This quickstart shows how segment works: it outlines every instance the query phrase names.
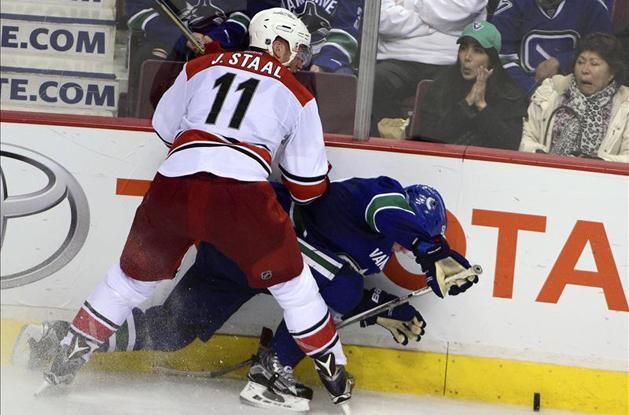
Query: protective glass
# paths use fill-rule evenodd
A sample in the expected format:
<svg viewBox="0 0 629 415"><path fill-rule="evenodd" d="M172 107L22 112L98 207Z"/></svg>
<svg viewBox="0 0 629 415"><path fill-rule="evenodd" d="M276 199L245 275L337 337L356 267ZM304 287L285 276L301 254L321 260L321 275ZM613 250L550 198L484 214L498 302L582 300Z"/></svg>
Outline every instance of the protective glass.
<svg viewBox="0 0 629 415"><path fill-rule="evenodd" d="M298 46L298 50L293 60L293 61L299 69L309 67L312 57L312 51L310 47L302 44Z"/></svg>

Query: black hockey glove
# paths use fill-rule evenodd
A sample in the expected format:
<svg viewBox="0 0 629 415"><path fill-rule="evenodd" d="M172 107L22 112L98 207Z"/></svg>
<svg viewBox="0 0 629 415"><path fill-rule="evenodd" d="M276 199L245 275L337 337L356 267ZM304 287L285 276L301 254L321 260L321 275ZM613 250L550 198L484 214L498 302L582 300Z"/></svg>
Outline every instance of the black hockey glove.
<svg viewBox="0 0 629 415"><path fill-rule="evenodd" d="M405 303L384 312L378 315L365 319L360 322L361 327L366 327L375 324L377 324L387 329L392 335L396 342L403 345L407 345L409 340L420 341L421 337L424 333L424 329L426 324L422 316L412 305ZM396 298L398 298L378 288L369 291L365 291L363 298L357 309L361 311L367 310Z"/></svg>
<svg viewBox="0 0 629 415"><path fill-rule="evenodd" d="M474 284L478 282L478 275L470 273L470 275L453 283L446 283L445 279L452 276L463 273L472 268L467 259L456 251L451 249L445 238L439 237L433 239L432 244L428 242L422 241L418 243L413 251L416 257L416 262L420 265L427 276L427 284L437 296L443 298L445 292L449 295L457 295L467 290Z"/></svg>

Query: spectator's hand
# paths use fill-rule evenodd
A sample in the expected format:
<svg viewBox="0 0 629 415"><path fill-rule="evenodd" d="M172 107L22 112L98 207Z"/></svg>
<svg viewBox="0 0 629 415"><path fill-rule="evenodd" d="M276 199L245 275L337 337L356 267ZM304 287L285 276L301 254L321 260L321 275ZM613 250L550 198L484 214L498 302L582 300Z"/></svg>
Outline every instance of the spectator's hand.
<svg viewBox="0 0 629 415"><path fill-rule="evenodd" d="M311 65L309 70L312 72L325 72L317 65Z"/></svg>
<svg viewBox="0 0 629 415"><path fill-rule="evenodd" d="M488 69L481 65L477 70L477 74L475 82L472 87L465 99L468 105L470 106L474 105L480 112L485 109L487 105L485 98L487 82L487 80L493 73L493 69Z"/></svg>
<svg viewBox="0 0 629 415"><path fill-rule="evenodd" d="M203 45L203 49L205 49L205 46L213 41L209 36L201 34L201 33L194 32L193 34L200 44ZM186 43L186 46L192 51L196 54L199 54L199 52L189 39Z"/></svg>
<svg viewBox="0 0 629 415"><path fill-rule="evenodd" d="M560 72L560 63L558 59L554 57L550 57L550 58L544 61L537 66L535 74L535 78L536 82L540 82L557 74Z"/></svg>

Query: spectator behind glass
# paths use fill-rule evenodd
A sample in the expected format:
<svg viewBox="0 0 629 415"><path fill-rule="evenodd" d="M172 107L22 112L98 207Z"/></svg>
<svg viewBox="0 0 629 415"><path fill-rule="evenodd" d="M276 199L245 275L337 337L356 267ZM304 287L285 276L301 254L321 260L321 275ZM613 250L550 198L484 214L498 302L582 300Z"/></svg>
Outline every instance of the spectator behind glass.
<svg viewBox="0 0 629 415"><path fill-rule="evenodd" d="M527 102L525 96L510 79L501 65L498 54L501 46L500 34L490 22L475 22L467 26L458 40L459 48L457 62L435 80L425 98L421 109L420 140L437 141L453 144L469 145L517 150L521 135L523 117L526 113Z"/></svg>
<svg viewBox="0 0 629 415"><path fill-rule="evenodd" d="M509 74L516 82L528 97L543 80L557 74L570 74L574 50L579 38L593 32L601 32L612 33L611 17L606 5L602 0L504 0L499 3L491 20L502 34L503 46L501 58Z"/></svg>
<svg viewBox="0 0 629 415"><path fill-rule="evenodd" d="M309 69L314 72L328 72L354 74L357 63L358 45L364 0L316 1L256 0L258 1L249 1L249 14L252 15L261 10L273 7L280 7L288 9L299 18L307 27L311 34L312 64Z"/></svg>
<svg viewBox="0 0 629 415"><path fill-rule="evenodd" d="M532 98L528 111L528 118L524 123L523 134L519 150L530 152L544 152L624 162L629 162L629 87L622 86L627 70L620 41L612 35L604 33L595 33L587 36L580 42L573 66L574 73L566 76L558 75L546 80L536 91Z"/></svg>
<svg viewBox="0 0 629 415"><path fill-rule="evenodd" d="M222 49L231 50L240 49L245 45L247 29L250 19L244 12L247 8L247 0L209 0L205 1L185 0L171 0L165 2L205 46L215 41L219 44ZM141 46L142 51L130 51L134 53L143 53L147 58L177 60L183 61L192 58L195 54L189 41L185 38L177 27L161 10L154 0L136 0L125 2L129 29L133 31L141 31L144 35L144 41Z"/></svg>
<svg viewBox="0 0 629 415"><path fill-rule="evenodd" d="M434 79L439 72L456 61L456 40L466 25L476 20L485 20L487 0L454 1L450 0L382 0L377 51L377 60L375 72L371 135L378 136L377 123L384 118L406 117L402 110L402 103L405 99L414 96L418 82L424 79Z"/></svg>

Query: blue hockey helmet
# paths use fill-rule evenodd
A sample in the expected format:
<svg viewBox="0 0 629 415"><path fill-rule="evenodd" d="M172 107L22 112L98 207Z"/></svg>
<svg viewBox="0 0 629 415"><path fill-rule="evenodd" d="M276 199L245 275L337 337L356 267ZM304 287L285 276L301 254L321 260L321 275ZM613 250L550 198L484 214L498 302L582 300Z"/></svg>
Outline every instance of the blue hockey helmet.
<svg viewBox="0 0 629 415"><path fill-rule="evenodd" d="M406 198L411 208L421 223L426 232L431 236L435 236L444 234L447 226L447 217L445 204L441 196L437 190L429 186L418 184L405 187Z"/></svg>

